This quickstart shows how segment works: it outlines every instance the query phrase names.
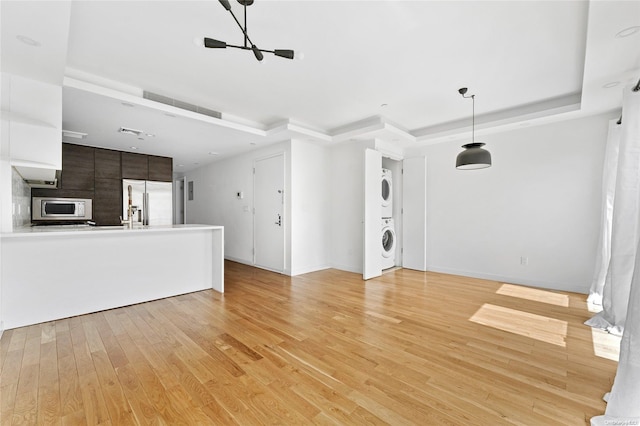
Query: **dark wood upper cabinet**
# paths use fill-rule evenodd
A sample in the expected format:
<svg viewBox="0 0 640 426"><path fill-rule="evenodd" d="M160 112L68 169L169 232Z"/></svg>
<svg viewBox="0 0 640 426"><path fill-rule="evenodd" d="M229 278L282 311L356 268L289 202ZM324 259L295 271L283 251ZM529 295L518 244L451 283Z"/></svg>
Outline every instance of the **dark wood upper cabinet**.
<svg viewBox="0 0 640 426"><path fill-rule="evenodd" d="M121 152L112 150L96 148L95 151L95 179L121 179Z"/></svg>
<svg viewBox="0 0 640 426"><path fill-rule="evenodd" d="M166 157L152 156L148 156L148 180L157 181L162 181L171 182L173 177L172 172L172 158Z"/></svg>
<svg viewBox="0 0 640 426"><path fill-rule="evenodd" d="M94 148L85 146L69 144L62 144L62 157L63 161L61 179L61 188L67 190L94 190L95 171Z"/></svg>
<svg viewBox="0 0 640 426"><path fill-rule="evenodd" d="M62 143L62 159L63 167L60 180L61 184L60 189L33 188L31 192L32 196L82 198L93 199L93 220L99 225L119 225L123 202L122 197L122 179L136 179L172 182L172 158L124 152L78 145Z"/></svg>
<svg viewBox="0 0 640 426"><path fill-rule="evenodd" d="M97 225L106 226L119 225L122 212L123 201L122 196L122 183L120 179L110 179L96 178L95 183L95 196L93 204L93 219Z"/></svg>
<svg viewBox="0 0 640 426"><path fill-rule="evenodd" d="M147 155L124 152L121 152L121 161L122 179L135 179L148 180L148 157Z"/></svg>

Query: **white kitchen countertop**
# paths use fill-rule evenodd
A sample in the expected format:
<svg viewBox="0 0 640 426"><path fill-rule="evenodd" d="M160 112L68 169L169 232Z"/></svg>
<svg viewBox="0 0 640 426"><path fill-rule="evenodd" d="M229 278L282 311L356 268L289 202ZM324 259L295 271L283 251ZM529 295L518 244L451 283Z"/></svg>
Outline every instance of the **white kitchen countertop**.
<svg viewBox="0 0 640 426"><path fill-rule="evenodd" d="M179 224L177 225L159 225L135 226L130 229L127 225L117 226L98 226L76 225L65 225L35 226L19 228L15 229L11 232L1 233L2 238L21 237L40 237L55 236L78 235L92 235L110 233L116 234L133 233L160 232L209 230L216 230L223 229L223 226L188 224Z"/></svg>

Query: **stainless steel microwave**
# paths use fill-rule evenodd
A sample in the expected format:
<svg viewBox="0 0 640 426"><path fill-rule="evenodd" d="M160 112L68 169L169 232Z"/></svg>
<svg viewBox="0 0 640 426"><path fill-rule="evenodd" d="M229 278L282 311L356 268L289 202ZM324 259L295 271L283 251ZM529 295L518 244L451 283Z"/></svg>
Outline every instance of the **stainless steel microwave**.
<svg viewBox="0 0 640 426"><path fill-rule="evenodd" d="M72 220L76 221L92 219L92 199L63 198L32 197L32 220L37 221L65 221Z"/></svg>

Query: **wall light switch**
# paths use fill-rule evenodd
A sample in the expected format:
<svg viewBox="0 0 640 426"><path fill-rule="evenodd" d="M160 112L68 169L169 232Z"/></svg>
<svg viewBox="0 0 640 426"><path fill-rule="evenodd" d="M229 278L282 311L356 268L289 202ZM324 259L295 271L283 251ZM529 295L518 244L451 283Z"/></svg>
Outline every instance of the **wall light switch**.
<svg viewBox="0 0 640 426"><path fill-rule="evenodd" d="M236 194L237 199L243 199L244 197L244 195L242 191L238 191Z"/></svg>

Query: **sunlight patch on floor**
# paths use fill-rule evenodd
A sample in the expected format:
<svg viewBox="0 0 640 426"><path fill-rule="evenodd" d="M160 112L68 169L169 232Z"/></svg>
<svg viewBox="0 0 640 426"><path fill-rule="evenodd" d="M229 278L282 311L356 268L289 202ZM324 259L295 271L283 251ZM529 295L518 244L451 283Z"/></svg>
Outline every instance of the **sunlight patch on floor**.
<svg viewBox="0 0 640 426"><path fill-rule="evenodd" d="M592 328L592 338L594 354L599 357L615 361L619 361L619 355L621 336L617 336L600 329Z"/></svg>
<svg viewBox="0 0 640 426"><path fill-rule="evenodd" d="M484 304L470 319L472 322L534 339L566 348L565 338L566 339L568 326L566 321L559 320L543 316L490 304Z"/></svg>
<svg viewBox="0 0 640 426"><path fill-rule="evenodd" d="M568 307L569 305L569 296L567 295L544 290L517 285L507 284L503 284L496 292L498 294L540 302L559 306Z"/></svg>

